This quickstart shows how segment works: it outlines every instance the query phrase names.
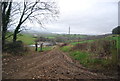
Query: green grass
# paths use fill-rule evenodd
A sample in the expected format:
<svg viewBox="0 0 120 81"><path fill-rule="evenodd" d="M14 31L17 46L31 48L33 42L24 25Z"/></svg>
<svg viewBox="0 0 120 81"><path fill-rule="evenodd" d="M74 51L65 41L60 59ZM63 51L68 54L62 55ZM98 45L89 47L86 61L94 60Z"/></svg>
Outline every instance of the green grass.
<svg viewBox="0 0 120 81"><path fill-rule="evenodd" d="M43 47L42 50L43 51L48 51L52 49L51 45L50 48L48 45L47 47ZM35 47L31 47L32 50L35 50ZM40 47L39 46L38 51L40 51Z"/></svg>
<svg viewBox="0 0 120 81"><path fill-rule="evenodd" d="M116 41L117 39L117 48L120 49L120 36L118 37L117 37Z"/></svg>
<svg viewBox="0 0 120 81"><path fill-rule="evenodd" d="M45 38L51 39L55 39L55 37L51 36Z"/></svg>
<svg viewBox="0 0 120 81"><path fill-rule="evenodd" d="M120 48L120 36L118 35L114 35L114 38L113 35L109 36L108 37L99 39L100 40L116 40L117 43L116 46L119 50ZM74 45L81 43L87 43L96 41L98 39L94 40L88 40L77 42L73 42L69 44Z"/></svg>
<svg viewBox="0 0 120 81"><path fill-rule="evenodd" d="M87 36L83 35L76 35L72 34L70 35L65 35L65 37L76 37L79 38L77 37L84 38Z"/></svg>
<svg viewBox="0 0 120 81"><path fill-rule="evenodd" d="M69 52L71 48L70 46L65 46L61 48L60 49L65 52Z"/></svg>
<svg viewBox="0 0 120 81"><path fill-rule="evenodd" d="M52 47L43 47L43 51L48 51L52 49Z"/></svg>
<svg viewBox="0 0 120 81"><path fill-rule="evenodd" d="M84 40L86 41L74 42L69 44L74 45L81 43L87 43L95 41L96 40Z"/></svg>
<svg viewBox="0 0 120 81"><path fill-rule="evenodd" d="M18 39L16 40L20 40L24 43L28 45L31 45L35 43L34 40L36 39L31 36L33 35L25 34L21 35L23 36L18 36Z"/></svg>
<svg viewBox="0 0 120 81"><path fill-rule="evenodd" d="M7 32L6 35L7 38L8 36L14 34L11 32ZM13 37L13 36L10 37L6 39L6 40L11 42Z"/></svg>
<svg viewBox="0 0 120 81"><path fill-rule="evenodd" d="M84 52L76 51L74 51L70 53L70 57L71 55L75 60L79 60L81 64L83 64L85 67L87 65L90 55L88 53Z"/></svg>
<svg viewBox="0 0 120 81"><path fill-rule="evenodd" d="M33 36L28 34L18 34L17 39L18 40L20 40L24 43L28 45L34 44L35 37L34 39ZM12 42L12 38L14 38L12 36L8 38L7 41ZM7 36L6 37L12 34L12 32L7 32Z"/></svg>
<svg viewBox="0 0 120 81"><path fill-rule="evenodd" d="M86 67L94 69L102 69L100 68L104 69L102 68L108 68L108 66L114 64L112 61L113 60L107 59L106 59L92 58L95 56L92 54L87 52L73 51L74 52L70 52L70 56L76 60L78 60L80 63L81 64Z"/></svg>
<svg viewBox="0 0 120 81"><path fill-rule="evenodd" d="M114 35L114 38L113 35L110 36L105 39L108 40L116 40L117 44L116 45L117 49L120 49L120 36L118 35Z"/></svg>
<svg viewBox="0 0 120 81"><path fill-rule="evenodd" d="M80 51L76 50L71 50L72 47L68 46L61 47L60 49L65 52L68 52L73 59L74 57L74 59L79 61L82 65L89 68L101 70L106 69L112 68L111 69L115 67L116 64L117 66L117 60L118 62L117 58L117 54L116 47L119 48L120 48L120 37L116 36L114 37L110 36L112 37L108 37L96 40L89 40L78 42L69 43L74 46L73 47L77 44L80 43L90 43L95 41L95 42L99 41L104 42L104 40L116 40L117 44L116 46L111 47L111 52L112 50L111 57L112 58L97 58L95 57L99 55L93 54L90 52L89 52L83 51L85 52L78 50ZM98 42L98 46L99 48L100 46L99 45L103 45Z"/></svg>
<svg viewBox="0 0 120 81"><path fill-rule="evenodd" d="M91 55L86 52L85 52L75 51L77 50L73 51L69 50L72 48L69 46L63 46L65 47L61 47L60 49L65 52L68 52L72 58L73 57L75 60L79 60L81 64L85 65L84 66L88 65L86 64L90 56Z"/></svg>

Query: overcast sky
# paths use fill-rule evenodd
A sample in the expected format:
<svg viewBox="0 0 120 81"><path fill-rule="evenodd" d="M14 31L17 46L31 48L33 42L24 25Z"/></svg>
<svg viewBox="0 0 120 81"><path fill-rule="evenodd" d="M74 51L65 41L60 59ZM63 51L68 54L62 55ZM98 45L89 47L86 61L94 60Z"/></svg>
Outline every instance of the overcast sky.
<svg viewBox="0 0 120 81"><path fill-rule="evenodd" d="M56 21L49 23L46 24L45 27L47 30L40 28L38 24L34 25L37 29L36 30L39 31L47 31L55 33L68 33L68 29L70 25L71 31L71 33L76 34L74 33L85 34L100 34L111 33L112 29L118 26L118 1L120 0L57 0L58 5L60 9L60 12L59 17ZM31 30L35 30L35 29L36 28L32 28Z"/></svg>

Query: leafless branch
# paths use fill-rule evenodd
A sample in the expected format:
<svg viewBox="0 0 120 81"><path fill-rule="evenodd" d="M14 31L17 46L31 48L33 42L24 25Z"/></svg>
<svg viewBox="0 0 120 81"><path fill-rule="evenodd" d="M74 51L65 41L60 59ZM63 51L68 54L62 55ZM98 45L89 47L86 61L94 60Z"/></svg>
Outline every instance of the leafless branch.
<svg viewBox="0 0 120 81"><path fill-rule="evenodd" d="M11 34L8 36L4 38L7 39L12 36L14 35L12 34Z"/></svg>

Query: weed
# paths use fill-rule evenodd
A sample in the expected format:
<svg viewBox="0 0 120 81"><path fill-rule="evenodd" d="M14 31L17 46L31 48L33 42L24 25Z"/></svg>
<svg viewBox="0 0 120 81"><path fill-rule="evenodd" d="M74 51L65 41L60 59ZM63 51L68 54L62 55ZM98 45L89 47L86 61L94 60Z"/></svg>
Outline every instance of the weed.
<svg viewBox="0 0 120 81"><path fill-rule="evenodd" d="M70 43L72 46L73 47L68 46L64 46L60 49L62 49L62 51L67 52L69 52L71 57L72 57L76 60L80 61L80 63L84 66L89 68L103 71L107 71L112 70L110 71L115 71L119 62L118 59L118 54L120 46L120 39L119 35L118 37L113 36L115 37L109 37L108 39L108 37L96 40L90 40L78 42Z"/></svg>
<svg viewBox="0 0 120 81"><path fill-rule="evenodd" d="M60 49L65 52L69 52L71 48L70 46L65 46Z"/></svg>

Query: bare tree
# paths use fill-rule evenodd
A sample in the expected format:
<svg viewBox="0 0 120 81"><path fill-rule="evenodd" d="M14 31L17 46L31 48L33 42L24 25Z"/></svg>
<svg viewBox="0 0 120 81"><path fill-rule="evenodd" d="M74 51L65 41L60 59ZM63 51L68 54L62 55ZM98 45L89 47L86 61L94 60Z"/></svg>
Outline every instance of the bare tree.
<svg viewBox="0 0 120 81"><path fill-rule="evenodd" d="M14 31L13 38L13 42L16 42L17 38L17 34L21 32L22 30L23 25L29 20L29 21L33 23L35 21L41 25L42 25L42 22L44 19L47 20L49 16L50 17L56 17L59 11L58 11L56 3L53 1L49 1L47 0L43 1L37 0L39 1L31 2L27 2L25 1L21 3L18 3L17 7L13 7L14 9L13 8L14 16L16 15L16 17L20 19L19 20L17 23L16 27Z"/></svg>
<svg viewBox="0 0 120 81"><path fill-rule="evenodd" d="M11 0L7 2L2 2L2 46L4 49L5 42L5 38L8 27L8 25L10 21L10 17L12 4L12 1Z"/></svg>

